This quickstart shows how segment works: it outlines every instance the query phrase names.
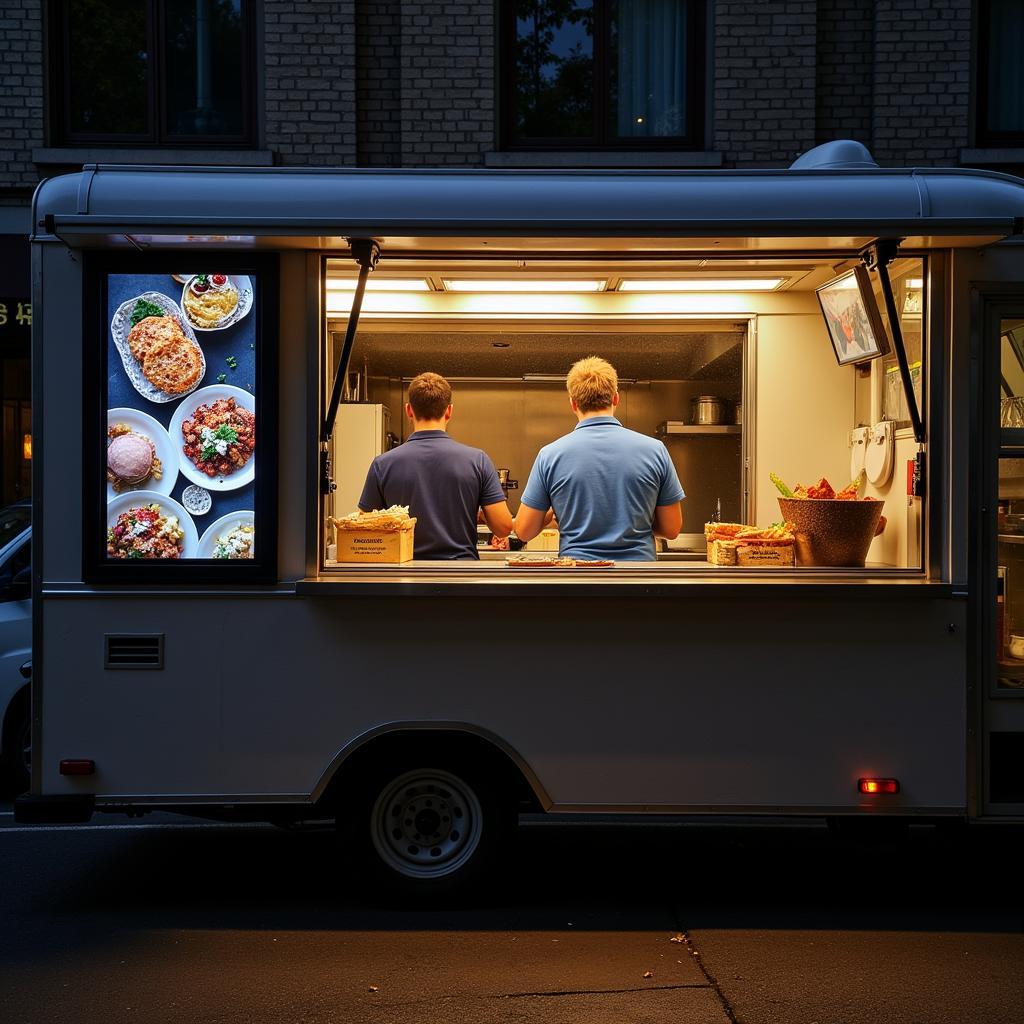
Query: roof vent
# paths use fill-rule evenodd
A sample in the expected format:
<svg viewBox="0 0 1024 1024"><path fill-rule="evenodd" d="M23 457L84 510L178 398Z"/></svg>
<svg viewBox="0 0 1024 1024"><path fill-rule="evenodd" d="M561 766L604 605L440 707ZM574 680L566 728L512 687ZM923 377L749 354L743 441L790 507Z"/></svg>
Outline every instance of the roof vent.
<svg viewBox="0 0 1024 1024"><path fill-rule="evenodd" d="M878 169L877 165L869 151L863 144L853 140L836 140L818 146L801 155L790 165L790 169L799 170L831 170Z"/></svg>

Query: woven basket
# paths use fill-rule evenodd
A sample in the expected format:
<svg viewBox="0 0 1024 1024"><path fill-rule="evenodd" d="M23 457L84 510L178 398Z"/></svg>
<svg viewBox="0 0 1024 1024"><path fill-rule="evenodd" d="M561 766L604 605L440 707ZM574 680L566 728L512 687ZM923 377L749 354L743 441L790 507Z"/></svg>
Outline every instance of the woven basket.
<svg viewBox="0 0 1024 1024"><path fill-rule="evenodd" d="M778 501L783 519L794 524L797 564L805 566L822 566L863 567L882 512L883 501L858 501L827 499L800 499L779 497Z"/></svg>

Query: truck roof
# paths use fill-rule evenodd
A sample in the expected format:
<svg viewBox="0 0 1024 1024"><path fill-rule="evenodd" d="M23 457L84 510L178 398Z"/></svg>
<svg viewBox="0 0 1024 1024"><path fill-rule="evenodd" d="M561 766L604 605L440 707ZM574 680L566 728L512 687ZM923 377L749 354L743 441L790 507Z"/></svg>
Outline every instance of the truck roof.
<svg viewBox="0 0 1024 1024"><path fill-rule="evenodd" d="M343 245L350 236L388 237L411 251L447 246L474 250L504 239L515 248L542 238L590 249L596 239L622 239L622 248L659 247L658 240L673 239L671 248L838 248L861 247L877 237L901 237L907 246L977 245L1020 234L1024 228L1024 180L998 172L958 168L879 168L860 144L840 141L816 148L798 159L791 168L774 170L612 170L398 169L96 165L40 183L34 199L34 241L58 238L82 246L140 244L151 246L194 244L285 246Z"/></svg>

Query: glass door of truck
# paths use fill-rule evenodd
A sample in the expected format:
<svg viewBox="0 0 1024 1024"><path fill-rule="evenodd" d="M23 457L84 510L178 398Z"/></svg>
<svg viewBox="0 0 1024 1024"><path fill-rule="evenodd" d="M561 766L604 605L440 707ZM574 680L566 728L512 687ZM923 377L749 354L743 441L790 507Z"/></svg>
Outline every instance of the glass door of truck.
<svg viewBox="0 0 1024 1024"><path fill-rule="evenodd" d="M981 776L983 780L983 812L992 815L1018 815L1024 812L1024 302L1001 302L987 315L982 364L985 368L981 399L982 441L985 451L981 493L981 569L977 578L981 584L986 614L982 616L981 737Z"/></svg>

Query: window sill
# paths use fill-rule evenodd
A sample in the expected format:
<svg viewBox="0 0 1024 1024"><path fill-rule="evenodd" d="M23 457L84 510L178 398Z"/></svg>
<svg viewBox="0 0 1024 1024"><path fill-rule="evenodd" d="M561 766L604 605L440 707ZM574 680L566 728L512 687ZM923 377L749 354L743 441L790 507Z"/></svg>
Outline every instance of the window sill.
<svg viewBox="0 0 1024 1024"><path fill-rule="evenodd" d="M907 570L872 571L834 570L834 576L819 572L807 576L800 570L775 570L665 569L652 563L646 568L629 570L624 568L563 571L532 570L528 573L508 573L501 568L467 566L459 569L419 571L398 566L340 571L325 570L321 575L295 582L295 594L307 597L395 596L452 596L456 597L556 595L560 598L572 596L630 597L645 598L663 596L704 600L714 597L728 599L769 593L776 600L780 587L785 587L789 596L810 599L842 597L875 601L883 598L942 599L954 596L950 584L926 580L920 573Z"/></svg>
<svg viewBox="0 0 1024 1024"><path fill-rule="evenodd" d="M718 152L694 151L539 151L489 152L484 155L485 166L496 168L708 168L722 166L722 154Z"/></svg>
<svg viewBox="0 0 1024 1024"><path fill-rule="evenodd" d="M1018 147L995 147L991 148L973 148L960 150L959 161L961 165L1024 164L1024 148Z"/></svg>
<svg viewBox="0 0 1024 1024"><path fill-rule="evenodd" d="M185 165L242 166L273 166L274 154L271 150L178 148L170 147L148 148L81 146L37 148L33 150L33 163L43 166L51 165L122 164Z"/></svg>

